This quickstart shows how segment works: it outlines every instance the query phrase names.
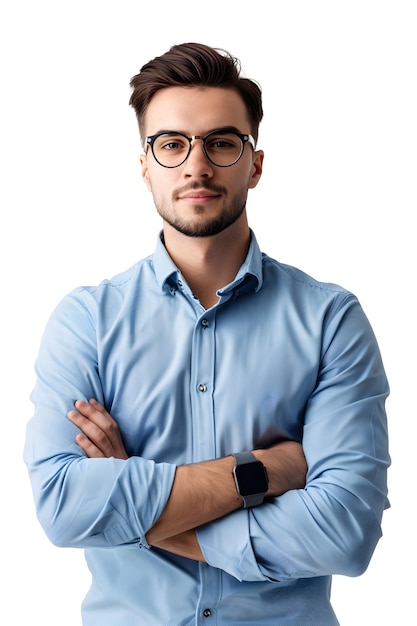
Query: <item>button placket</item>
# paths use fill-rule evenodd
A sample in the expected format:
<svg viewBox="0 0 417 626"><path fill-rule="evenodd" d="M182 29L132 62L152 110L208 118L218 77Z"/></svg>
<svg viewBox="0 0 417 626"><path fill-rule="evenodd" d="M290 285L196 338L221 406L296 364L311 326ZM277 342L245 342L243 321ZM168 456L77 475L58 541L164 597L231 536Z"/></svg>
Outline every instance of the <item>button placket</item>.
<svg viewBox="0 0 417 626"><path fill-rule="evenodd" d="M197 462L203 459L214 457L215 453L215 434L213 408L214 373L215 345L215 325L212 312L201 313L197 319L193 335L193 342L191 354L191 375L192 393L191 397L193 420L193 460Z"/></svg>

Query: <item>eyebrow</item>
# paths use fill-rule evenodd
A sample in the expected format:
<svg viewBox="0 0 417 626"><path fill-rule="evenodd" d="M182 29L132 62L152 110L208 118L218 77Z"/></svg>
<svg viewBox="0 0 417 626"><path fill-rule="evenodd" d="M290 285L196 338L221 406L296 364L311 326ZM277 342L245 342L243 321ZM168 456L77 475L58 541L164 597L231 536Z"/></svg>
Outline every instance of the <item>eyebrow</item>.
<svg viewBox="0 0 417 626"><path fill-rule="evenodd" d="M240 134L250 134L248 133L243 133L241 130L234 126L225 126L223 127L216 127L206 132L200 136L205 136L212 132L232 132ZM156 135L161 134L174 135L179 133L189 138L189 134L183 131L168 129L161 129L151 135L147 135L147 137Z"/></svg>

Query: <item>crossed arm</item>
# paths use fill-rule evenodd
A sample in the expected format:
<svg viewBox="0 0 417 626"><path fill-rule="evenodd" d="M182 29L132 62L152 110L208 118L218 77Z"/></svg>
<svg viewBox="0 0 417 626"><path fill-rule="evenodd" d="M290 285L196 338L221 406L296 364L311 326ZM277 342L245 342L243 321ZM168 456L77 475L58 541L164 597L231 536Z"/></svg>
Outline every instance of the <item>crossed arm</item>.
<svg viewBox="0 0 417 626"><path fill-rule="evenodd" d="M188 558L205 561L198 543L195 529L203 524L216 520L242 507L242 501L236 490L232 474L235 459L230 455L219 459L178 466L170 496L163 513L146 535L149 544ZM76 437L76 442L89 458L113 457L127 460L128 458L117 423L99 402L91 398L88 403L79 399L75 404L76 410L70 411L67 418L82 431ZM269 488L266 496L278 496L292 489L299 489L305 486L307 466L301 444L291 441L283 441L267 449L257 449L252 452L266 466L269 479Z"/></svg>

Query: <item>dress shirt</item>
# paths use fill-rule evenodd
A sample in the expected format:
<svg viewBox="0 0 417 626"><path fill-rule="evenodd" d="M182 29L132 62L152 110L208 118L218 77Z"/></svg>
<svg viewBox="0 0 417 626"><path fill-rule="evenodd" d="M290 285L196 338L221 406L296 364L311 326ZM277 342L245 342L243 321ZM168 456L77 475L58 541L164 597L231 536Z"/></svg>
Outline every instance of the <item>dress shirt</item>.
<svg viewBox="0 0 417 626"><path fill-rule="evenodd" d="M93 583L82 605L83 626L310 625L331 626L339 623L330 604L331 574L357 576L365 571L380 536L383 510L388 507L386 474L389 463L385 402L389 388L375 336L356 296L337 285L317 281L298 269L276 261L260 251L253 232L247 257L232 283L219 290L217 305L205 310L169 257L159 236L155 253L99 286L76 288L58 304L46 327L36 364L36 383L32 395L34 414L28 424L25 451L38 517L48 537L55 545L84 548ZM148 546L145 536L165 508L177 466L271 445L282 437L302 442L308 464L307 487L268 500L253 509L241 509L196 530L206 564ZM93 397L103 404L118 424L130 459L87 458L74 441L78 430L66 417L76 401Z"/></svg>

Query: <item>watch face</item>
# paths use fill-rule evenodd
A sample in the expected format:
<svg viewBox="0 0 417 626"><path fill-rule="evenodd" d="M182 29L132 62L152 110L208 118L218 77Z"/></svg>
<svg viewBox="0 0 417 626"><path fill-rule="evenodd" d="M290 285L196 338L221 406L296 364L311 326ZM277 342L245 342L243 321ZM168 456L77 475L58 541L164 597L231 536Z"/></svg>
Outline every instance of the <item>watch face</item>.
<svg viewBox="0 0 417 626"><path fill-rule="evenodd" d="M265 493L268 488L268 482L266 472L264 466L260 461L255 463L249 463L236 466L234 470L238 486L239 492L241 496L246 496L259 493Z"/></svg>

